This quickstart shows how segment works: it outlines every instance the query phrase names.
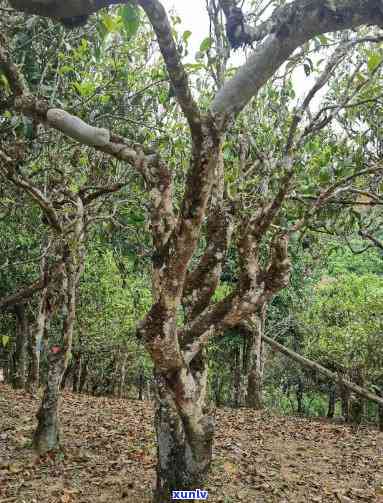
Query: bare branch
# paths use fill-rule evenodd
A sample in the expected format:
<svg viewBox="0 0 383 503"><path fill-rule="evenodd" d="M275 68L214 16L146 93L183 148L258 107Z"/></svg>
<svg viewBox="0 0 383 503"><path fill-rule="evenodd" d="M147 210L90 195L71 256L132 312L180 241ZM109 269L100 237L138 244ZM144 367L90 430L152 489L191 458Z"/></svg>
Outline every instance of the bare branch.
<svg viewBox="0 0 383 503"><path fill-rule="evenodd" d="M164 8L159 0L138 0L139 5L144 9L155 31L162 55L164 59L175 94L183 112L188 121L193 137L201 137L201 119L198 107L192 96L187 75L183 66L175 43L172 34L172 30L166 12Z"/></svg>
<svg viewBox="0 0 383 503"><path fill-rule="evenodd" d="M0 170L4 177L11 181L15 185L21 188L28 193L31 197L39 206L48 219L53 228L60 232L62 231L61 224L56 211L51 201L28 179L17 170L15 162L4 153L5 152L0 151ZM3 163L1 163L2 159Z"/></svg>
<svg viewBox="0 0 383 503"><path fill-rule="evenodd" d="M6 297L0 298L0 311L8 308L20 303L28 301L35 293L42 290L46 287L48 283L61 273L62 265L61 261L52 266L49 271L44 271L37 280L15 293Z"/></svg>
<svg viewBox="0 0 383 503"><path fill-rule="evenodd" d="M269 21L270 33L267 37L257 48L253 54L232 79L227 82L217 94L211 106L212 111L216 113L233 114L243 109L250 100L266 82L297 48L314 37L320 34L353 28L368 24L383 26L383 6L374 0L368 0L362 3L358 0L346 0L340 3L330 3L326 0L296 0L276 10Z"/></svg>
<svg viewBox="0 0 383 503"><path fill-rule="evenodd" d="M302 103L295 111L289 133L285 150L286 154L290 151L293 145L294 136L305 111L307 110L312 100L320 89L324 87L329 80L334 71L339 65L346 55L349 49L354 45L350 43L346 44L342 43L334 52L329 59L323 71L319 76L314 84L307 94Z"/></svg>

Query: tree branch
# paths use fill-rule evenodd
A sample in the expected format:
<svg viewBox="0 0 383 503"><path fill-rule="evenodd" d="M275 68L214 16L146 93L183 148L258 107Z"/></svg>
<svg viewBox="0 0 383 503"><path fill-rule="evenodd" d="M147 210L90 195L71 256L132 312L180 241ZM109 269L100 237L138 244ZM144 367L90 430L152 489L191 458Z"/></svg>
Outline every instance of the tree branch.
<svg viewBox="0 0 383 503"><path fill-rule="evenodd" d="M347 0L337 3L324 0L295 0L274 11L270 21L270 33L264 41L258 46L253 54L232 79L228 81L218 93L212 103L211 108L214 113L233 114L242 110L251 99L265 83L298 47L318 35L325 33L354 28L369 24L383 26L383 4L375 0L368 0L364 2L357 0Z"/></svg>
<svg viewBox="0 0 383 503"><path fill-rule="evenodd" d="M201 119L198 107L192 96L188 81L188 77L182 64L179 53L175 44L172 34L172 30L166 12L164 8L159 0L138 0L139 5L143 8L151 23L156 34L160 49L166 65L175 94L183 112L188 121L193 137L200 137L202 132L201 127Z"/></svg>

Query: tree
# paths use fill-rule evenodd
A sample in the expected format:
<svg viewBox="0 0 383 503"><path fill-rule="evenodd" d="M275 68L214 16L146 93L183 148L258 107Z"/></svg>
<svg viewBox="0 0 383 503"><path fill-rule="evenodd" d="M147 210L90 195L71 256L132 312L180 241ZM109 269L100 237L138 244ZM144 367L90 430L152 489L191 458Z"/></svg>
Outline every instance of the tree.
<svg viewBox="0 0 383 503"><path fill-rule="evenodd" d="M311 121L308 106L316 90L294 111L284 148L273 168L278 175L279 182L265 202L240 215L238 229L233 245L237 250L239 262L238 282L234 289L219 302L212 301L226 257L231 235L231 210L224 186L224 143L231 123L257 93L298 48L324 33L357 28L363 25L382 25L383 13L381 4L375 1L344 0L338 5L325 1L297 0L275 10L270 18L254 27L242 22L234 0L219 1L227 19L228 37L234 47L245 44L256 44L253 53L231 78L227 79L203 111L204 101L199 107L192 93L187 73L180 56L166 12L158 0L140 0L136 3L143 8L156 35L175 97L189 128L190 162L180 203L176 204L173 173L158 151L103 128L95 127L62 109L55 108L31 93L3 40L0 47L0 65L9 86L6 107L57 130L74 140L129 164L143 177L148 192L153 246L153 304L139 325L138 332L153 360L157 384L156 427L158 447L157 484L154 501L168 500L172 490L194 489L202 484L211 462L214 425L204 406L207 371L205 347L212 335L237 325L254 314L288 283L290 272L288 249L289 238L320 210L328 201L338 197L355 178L380 170L380 166L369 165L346 176L324 184L305 213L286 225L280 219L281 209L292 192L297 169L296 148L305 125L318 126ZM28 2L24 0L10 0L10 5L19 10L63 20L84 21L87 15L117 2L109 1ZM317 88L324 85L338 59L347 56L347 46L342 44L329 63ZM193 262L206 220L206 246L199 260ZM267 248L265 263L260 262L261 244ZM186 306L181 322L181 306Z"/></svg>

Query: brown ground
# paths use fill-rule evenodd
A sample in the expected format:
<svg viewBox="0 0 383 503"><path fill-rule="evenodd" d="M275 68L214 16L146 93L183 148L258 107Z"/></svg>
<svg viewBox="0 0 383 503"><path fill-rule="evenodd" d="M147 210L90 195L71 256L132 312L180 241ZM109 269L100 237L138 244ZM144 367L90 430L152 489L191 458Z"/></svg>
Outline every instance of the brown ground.
<svg viewBox="0 0 383 503"><path fill-rule="evenodd" d="M150 404L140 402L82 396L65 393L62 404L62 415L64 452L60 458L37 460L30 447L38 401L0 384L0 503L148 503L154 478L155 442L152 426L152 413ZM209 501L216 503L245 503L356 502L383 502L383 434L371 429L360 428L357 432L345 426L297 418L276 417L243 409L239 411L225 410L217 412L217 434L212 472L205 489L209 490Z"/></svg>

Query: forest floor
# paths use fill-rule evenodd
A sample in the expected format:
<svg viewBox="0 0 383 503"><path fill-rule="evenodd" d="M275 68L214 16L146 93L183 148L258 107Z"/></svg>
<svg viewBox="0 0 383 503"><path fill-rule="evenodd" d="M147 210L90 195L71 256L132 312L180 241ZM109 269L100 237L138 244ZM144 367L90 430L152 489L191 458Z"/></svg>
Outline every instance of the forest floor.
<svg viewBox="0 0 383 503"><path fill-rule="evenodd" d="M100 398L64 393L61 406L63 453L55 458L37 459L31 449L31 435L35 425L35 416L39 400L0 384L0 503L149 503L155 472L155 439L152 424L152 406L145 402ZM292 417L278 417L245 409L237 410L224 409L216 411L217 431L211 475L204 489L209 491L209 501L214 503L335 502L383 502L383 434L374 429L362 427L355 431L348 426L321 421Z"/></svg>

